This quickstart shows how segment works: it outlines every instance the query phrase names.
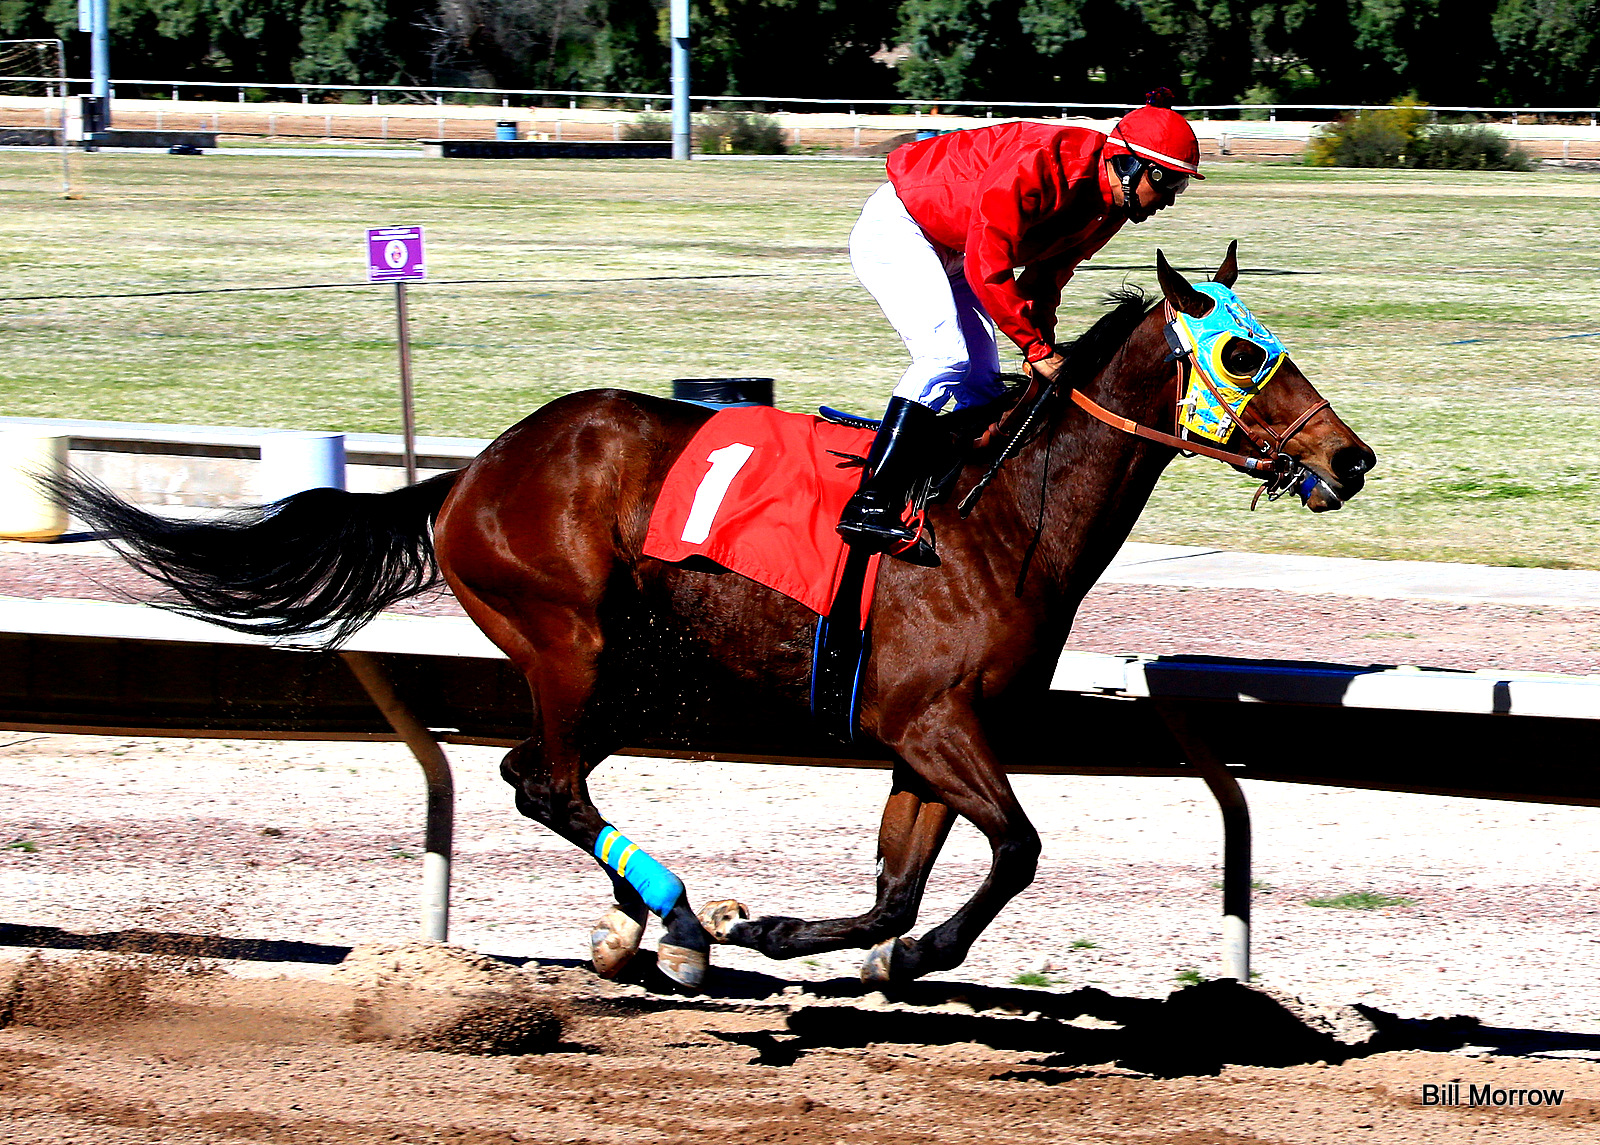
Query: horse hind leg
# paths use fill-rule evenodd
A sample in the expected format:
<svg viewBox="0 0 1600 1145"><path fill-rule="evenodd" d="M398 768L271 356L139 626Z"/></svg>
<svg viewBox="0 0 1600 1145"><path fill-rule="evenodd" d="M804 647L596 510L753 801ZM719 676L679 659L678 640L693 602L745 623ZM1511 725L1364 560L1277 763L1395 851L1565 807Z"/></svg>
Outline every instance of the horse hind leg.
<svg viewBox="0 0 1600 1145"><path fill-rule="evenodd" d="M447 576L463 608L522 671L528 681L534 710L533 735L506 755L501 767L502 778L514 788L518 810L591 855L611 877L617 904L590 929L591 952L597 971L610 977L620 973L639 949L648 910L661 914L668 933L658 949L658 963L664 974L685 989L699 988L707 968L710 941L689 906L681 881L626 839L605 820L590 798L585 777L615 746L594 735L599 722L592 714L604 637L592 606L545 603L516 610L492 604L454 576ZM576 573L564 579L569 588L585 579Z"/></svg>
<svg viewBox="0 0 1600 1145"><path fill-rule="evenodd" d="M606 978L617 978L641 948L649 910L636 890L628 883L606 868L612 879L615 904L597 920L590 933L591 961L596 972Z"/></svg>
<svg viewBox="0 0 1600 1145"><path fill-rule="evenodd" d="M710 940L690 907L682 880L607 822L590 799L582 775L585 770L573 752L546 752L538 739L530 739L509 753L502 765L502 776L515 787L518 810L589 853L611 878L616 904L590 930L591 955L597 971L608 978L620 974L640 948L649 911L661 916L667 932L657 948L657 963L663 974L683 989L699 989L709 965Z"/></svg>
<svg viewBox="0 0 1600 1145"><path fill-rule="evenodd" d="M591 852L612 877L619 905L602 918L601 924L607 931L595 961L597 970L607 973L601 962L610 963L613 948L620 952L631 941L636 952L643 928L640 920L637 935L630 924L636 921L628 906L635 901L662 917L668 932L657 948L657 964L662 973L680 986L694 990L701 985L708 967L710 939L690 906L684 885L676 875L608 823L598 832ZM620 929L610 933L613 924ZM600 934L599 926L591 938Z"/></svg>

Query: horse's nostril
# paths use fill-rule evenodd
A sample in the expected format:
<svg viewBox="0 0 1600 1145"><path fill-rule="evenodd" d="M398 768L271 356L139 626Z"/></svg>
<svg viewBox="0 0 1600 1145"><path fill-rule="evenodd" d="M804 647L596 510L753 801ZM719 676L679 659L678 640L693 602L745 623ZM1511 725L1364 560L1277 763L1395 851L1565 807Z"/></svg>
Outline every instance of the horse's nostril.
<svg viewBox="0 0 1600 1145"><path fill-rule="evenodd" d="M1376 458L1370 450L1360 446L1345 446L1337 451L1331 460L1331 468L1336 478L1342 482L1347 482L1360 478L1374 467Z"/></svg>

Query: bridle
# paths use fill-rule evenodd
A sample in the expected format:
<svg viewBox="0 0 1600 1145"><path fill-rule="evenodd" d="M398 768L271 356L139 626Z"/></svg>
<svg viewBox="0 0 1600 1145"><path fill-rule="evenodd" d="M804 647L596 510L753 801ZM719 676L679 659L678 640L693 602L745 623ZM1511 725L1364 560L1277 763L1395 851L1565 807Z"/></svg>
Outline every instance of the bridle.
<svg viewBox="0 0 1600 1145"><path fill-rule="evenodd" d="M1166 359L1175 363L1175 386L1174 433L1148 427L1105 409L1074 386L1069 392L1072 401L1096 419L1123 432L1178 449L1184 453L1212 458L1241 468L1264 480L1251 502L1253 510L1264 492L1273 502L1292 489L1302 486L1307 494L1319 478L1287 453L1287 444L1317 414L1331 405L1328 399L1320 398L1306 409L1281 433L1250 414L1254 427L1244 419L1251 412L1230 402L1199 364L1197 348L1169 339L1174 347ZM1228 451L1181 435L1180 412L1189 388L1199 380L1255 449L1253 454ZM1170 301L1163 301L1164 329L1171 331L1177 319Z"/></svg>

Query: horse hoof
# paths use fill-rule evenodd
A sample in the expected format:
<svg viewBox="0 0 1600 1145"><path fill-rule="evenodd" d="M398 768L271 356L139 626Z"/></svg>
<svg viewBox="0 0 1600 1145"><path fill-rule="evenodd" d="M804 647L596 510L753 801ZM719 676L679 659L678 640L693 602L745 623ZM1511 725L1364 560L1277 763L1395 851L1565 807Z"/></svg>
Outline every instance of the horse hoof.
<svg viewBox="0 0 1600 1145"><path fill-rule="evenodd" d="M728 899L704 903L697 916L701 924L714 941L721 943L731 942L731 929L737 922L749 919L750 915L747 907L736 900Z"/></svg>
<svg viewBox="0 0 1600 1145"><path fill-rule="evenodd" d="M639 950L645 926L617 907L614 907L598 920L590 936L592 962L597 973L606 978L616 978Z"/></svg>
<svg viewBox="0 0 1600 1145"><path fill-rule="evenodd" d="M699 991L709 965L709 953L661 942L657 950L657 964L662 973L679 987L689 991Z"/></svg>
<svg viewBox="0 0 1600 1145"><path fill-rule="evenodd" d="M903 978L905 974L896 972L897 954L912 947L912 940L903 936L886 940L871 949L860 970L860 976L863 982L871 984L888 984Z"/></svg>

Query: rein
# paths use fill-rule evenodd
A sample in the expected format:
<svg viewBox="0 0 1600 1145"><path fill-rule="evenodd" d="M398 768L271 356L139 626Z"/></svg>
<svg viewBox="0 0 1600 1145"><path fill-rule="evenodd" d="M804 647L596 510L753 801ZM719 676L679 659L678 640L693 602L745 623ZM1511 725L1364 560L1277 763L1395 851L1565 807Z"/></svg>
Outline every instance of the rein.
<svg viewBox="0 0 1600 1145"><path fill-rule="evenodd" d="M1213 447L1185 437L1148 427L1107 410L1076 388L1070 390L1071 400L1099 421L1123 432L1175 448L1186 453L1203 456L1237 466L1265 479L1251 503L1253 509L1264 491L1272 501L1296 484L1304 468L1285 452L1286 444L1318 413L1330 406L1330 400L1322 398L1313 403L1280 434L1257 419L1256 432L1244 420L1244 410L1235 408L1217 388L1199 365L1194 348L1172 355L1176 371L1176 402L1180 407L1186 394L1186 383L1197 379L1206 387L1261 456L1254 456ZM1176 321L1171 302L1163 302L1163 316L1169 327Z"/></svg>

